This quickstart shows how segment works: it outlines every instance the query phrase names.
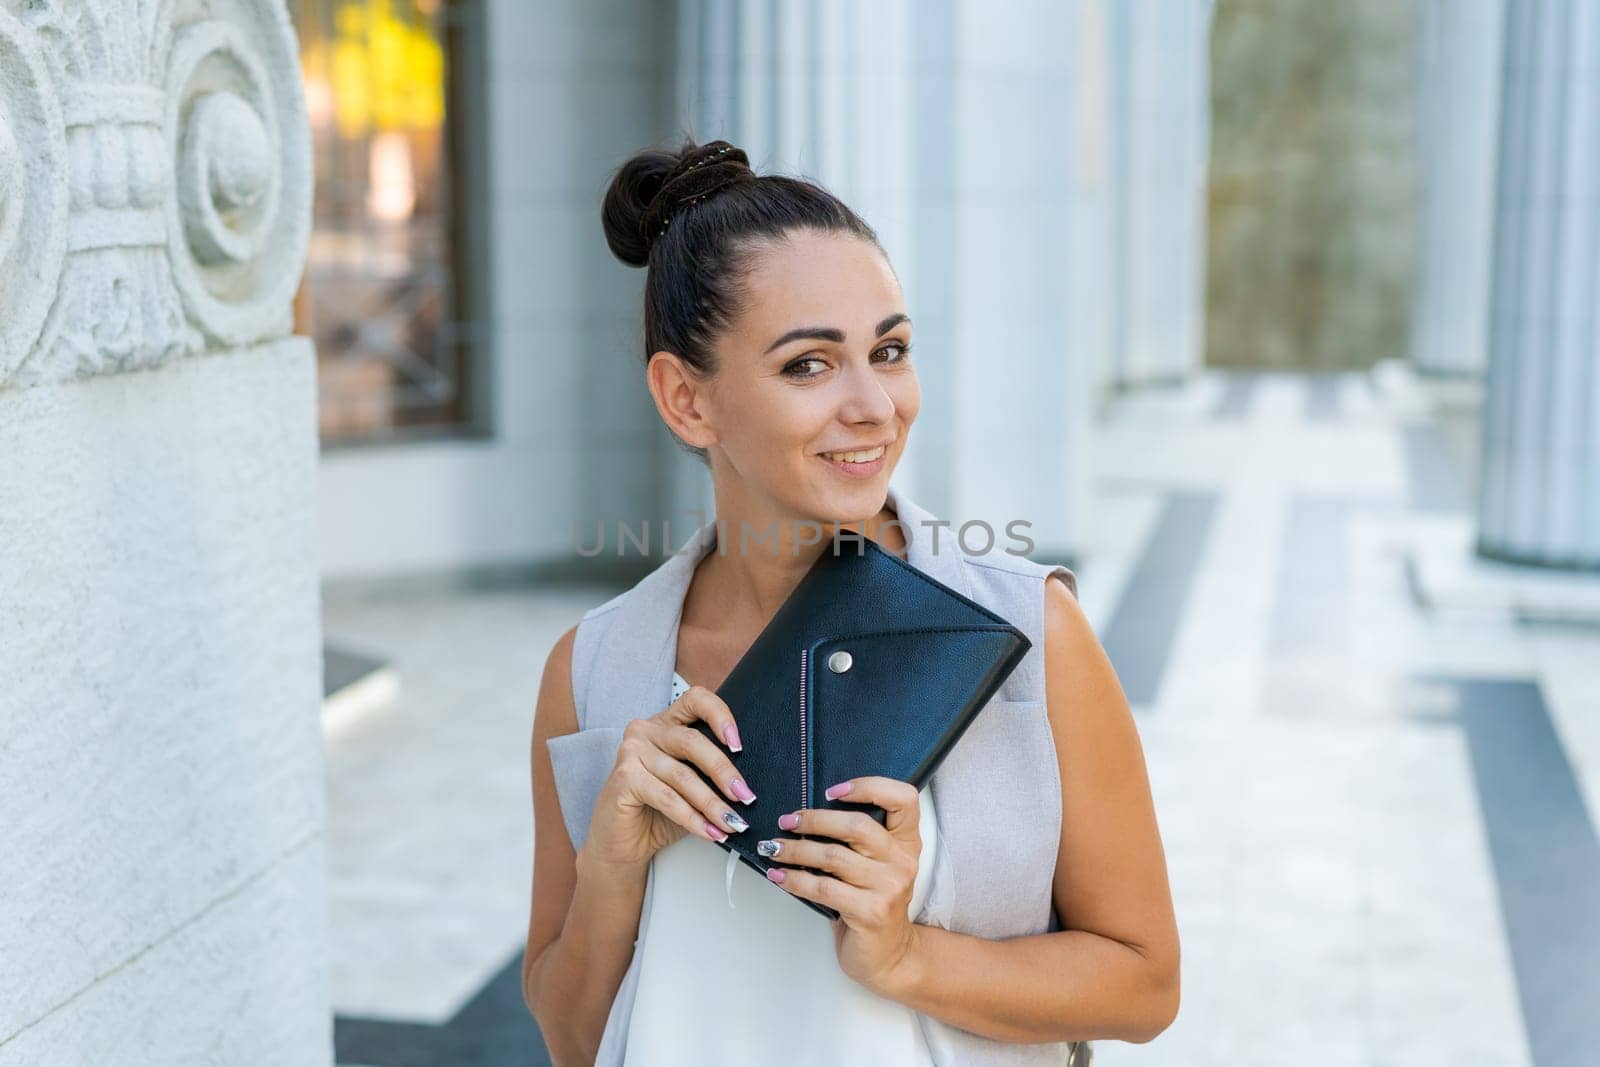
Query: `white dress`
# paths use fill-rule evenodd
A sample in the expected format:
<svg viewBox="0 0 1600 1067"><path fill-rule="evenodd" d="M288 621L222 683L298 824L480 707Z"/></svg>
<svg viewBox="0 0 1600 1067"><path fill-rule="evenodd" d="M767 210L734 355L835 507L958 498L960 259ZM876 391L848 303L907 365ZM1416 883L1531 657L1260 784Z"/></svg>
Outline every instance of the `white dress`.
<svg viewBox="0 0 1600 1067"><path fill-rule="evenodd" d="M928 1067L932 1062L917 1011L870 991L844 974L837 961L833 924L712 842L688 834L652 857L648 874L650 888L639 924L637 993L627 1025L626 1064L653 1067L716 1067L767 1062L835 1067L848 1061L886 1067ZM938 839L933 807L925 786L920 796L922 851L908 914L915 916L924 902ZM673 700L689 686L674 673Z"/></svg>

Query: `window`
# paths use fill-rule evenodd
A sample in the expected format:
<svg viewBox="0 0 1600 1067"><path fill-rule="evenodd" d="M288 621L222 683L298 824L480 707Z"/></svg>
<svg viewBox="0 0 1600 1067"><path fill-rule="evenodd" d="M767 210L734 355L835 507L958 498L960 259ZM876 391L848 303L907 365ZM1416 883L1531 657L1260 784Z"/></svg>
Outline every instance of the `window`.
<svg viewBox="0 0 1600 1067"><path fill-rule="evenodd" d="M467 184L474 172L466 148L476 118L460 105L471 96L457 85L457 73L481 70L466 50L478 47L478 0L288 0L299 38L315 165L314 221L306 269L295 303L295 331L313 338L318 350L320 430L324 443L380 440L463 429L474 424L469 385L476 332Z"/></svg>

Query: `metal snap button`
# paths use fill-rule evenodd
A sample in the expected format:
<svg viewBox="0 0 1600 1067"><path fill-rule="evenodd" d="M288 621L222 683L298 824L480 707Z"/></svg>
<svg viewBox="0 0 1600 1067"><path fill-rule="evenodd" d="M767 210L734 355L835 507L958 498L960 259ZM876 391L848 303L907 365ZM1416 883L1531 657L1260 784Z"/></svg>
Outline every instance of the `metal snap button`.
<svg viewBox="0 0 1600 1067"><path fill-rule="evenodd" d="M833 673L843 673L849 670L852 665L853 659L849 651L839 650L831 653L827 660L827 666Z"/></svg>

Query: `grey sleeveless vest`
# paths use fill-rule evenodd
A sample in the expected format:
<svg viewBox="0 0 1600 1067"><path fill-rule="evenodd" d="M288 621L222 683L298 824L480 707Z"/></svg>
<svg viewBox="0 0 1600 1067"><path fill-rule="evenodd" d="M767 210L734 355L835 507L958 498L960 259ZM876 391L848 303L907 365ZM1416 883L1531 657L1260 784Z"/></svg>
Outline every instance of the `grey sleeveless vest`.
<svg viewBox="0 0 1600 1067"><path fill-rule="evenodd" d="M928 783L942 840L924 904L914 921L992 940L1061 929L1051 896L1061 825L1061 790L1051 727L1046 714L1043 645L1044 579L1059 573L1076 596L1076 577L1068 567L1035 563L998 547L986 554L965 554L948 523L934 518L891 485L886 500L902 524L910 564L1006 618L1032 641L1030 651L943 761ZM582 846L598 793L612 768L625 724L656 713L669 704L683 602L696 564L717 544L715 519L701 527L687 544L632 587L584 614L575 635L571 673L579 731L547 741L564 822L575 848ZM1074 1046L1068 1043L1020 1044L992 1040L919 1014L935 1062L941 1066L1068 1064ZM596 1063L605 1067L620 1066L638 973L638 955L619 986ZM646 913L653 880L646 883Z"/></svg>

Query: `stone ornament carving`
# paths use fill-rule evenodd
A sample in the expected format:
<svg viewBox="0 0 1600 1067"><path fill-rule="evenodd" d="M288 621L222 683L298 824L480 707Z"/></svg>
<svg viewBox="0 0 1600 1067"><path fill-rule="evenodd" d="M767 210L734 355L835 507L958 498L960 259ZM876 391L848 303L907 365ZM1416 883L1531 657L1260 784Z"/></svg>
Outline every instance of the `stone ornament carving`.
<svg viewBox="0 0 1600 1067"><path fill-rule="evenodd" d="M0 386L9 379L28 352L52 303L63 260L67 215L65 124L33 35L4 8L0 6Z"/></svg>
<svg viewBox="0 0 1600 1067"><path fill-rule="evenodd" d="M310 142L295 39L283 0L0 0L0 389L155 366L174 359L287 335L310 234L312 182Z"/></svg>

